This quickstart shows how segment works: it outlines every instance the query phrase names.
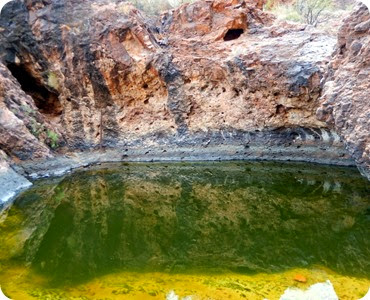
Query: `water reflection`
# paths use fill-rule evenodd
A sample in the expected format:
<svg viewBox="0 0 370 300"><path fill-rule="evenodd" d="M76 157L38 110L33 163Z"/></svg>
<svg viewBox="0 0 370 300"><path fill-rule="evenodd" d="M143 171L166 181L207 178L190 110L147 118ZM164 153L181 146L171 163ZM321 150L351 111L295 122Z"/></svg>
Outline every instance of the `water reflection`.
<svg viewBox="0 0 370 300"><path fill-rule="evenodd" d="M55 285L87 281L97 276L123 270L144 272L158 271L187 273L191 272L218 273L229 271L248 273L277 272L298 267L305 267L315 264L325 266L339 273L366 277L370 273L368 236L370 236L369 199L370 191L368 183L353 169L316 166L303 164L253 163L230 162L226 163L105 165L85 172L80 172L56 181L41 181L20 197L9 210L2 212L0 258L2 262L15 261L31 265L34 270L45 276Z"/></svg>

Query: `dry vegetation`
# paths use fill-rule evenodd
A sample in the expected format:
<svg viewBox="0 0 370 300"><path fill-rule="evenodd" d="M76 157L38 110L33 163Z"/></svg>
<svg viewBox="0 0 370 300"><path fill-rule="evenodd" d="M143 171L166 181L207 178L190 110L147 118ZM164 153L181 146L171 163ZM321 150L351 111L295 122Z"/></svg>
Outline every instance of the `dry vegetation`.
<svg viewBox="0 0 370 300"><path fill-rule="evenodd" d="M343 17L350 11L355 2L354 0L304 0L286 1L268 0L265 6L265 9L270 11L276 15L280 19L311 25L317 27L326 31L330 34L335 34Z"/></svg>
<svg viewBox="0 0 370 300"><path fill-rule="evenodd" d="M335 34L343 17L349 12L356 0L267 0L265 6L265 10L268 10L275 14L279 19L312 25L312 26L320 28L330 34ZM126 0L134 5L139 9L150 15L158 15L167 10L175 8L185 3L195 2L197 0Z"/></svg>
<svg viewBox="0 0 370 300"><path fill-rule="evenodd" d="M351 8L355 0L267 0L265 8L278 16L278 18L290 21L308 24L317 27L322 27L329 30L333 22L341 20L343 15ZM145 12L149 15L158 15L164 11L175 8L185 3L195 2L197 0L126 0L134 5L139 9Z"/></svg>
<svg viewBox="0 0 370 300"><path fill-rule="evenodd" d="M130 2L133 4L139 9L145 12L150 15L158 15L163 11L175 8L185 3L193 2L196 0L129 0L126 2Z"/></svg>

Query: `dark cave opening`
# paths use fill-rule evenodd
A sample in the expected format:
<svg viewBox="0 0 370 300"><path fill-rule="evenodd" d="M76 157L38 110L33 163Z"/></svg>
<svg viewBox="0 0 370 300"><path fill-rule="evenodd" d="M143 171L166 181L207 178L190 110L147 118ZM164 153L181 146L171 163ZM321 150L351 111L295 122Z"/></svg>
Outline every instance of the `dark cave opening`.
<svg viewBox="0 0 370 300"><path fill-rule="evenodd" d="M25 67L21 65L13 64L8 64L7 66L11 73L18 81L21 86L22 90L27 94L32 97L37 107L42 114L53 116L57 116L61 114L63 109L58 97L59 96L57 92L47 89L40 81L33 77Z"/></svg>
<svg viewBox="0 0 370 300"><path fill-rule="evenodd" d="M237 39L244 33L244 30L242 29L229 29L225 35L224 37L224 41L229 41Z"/></svg>

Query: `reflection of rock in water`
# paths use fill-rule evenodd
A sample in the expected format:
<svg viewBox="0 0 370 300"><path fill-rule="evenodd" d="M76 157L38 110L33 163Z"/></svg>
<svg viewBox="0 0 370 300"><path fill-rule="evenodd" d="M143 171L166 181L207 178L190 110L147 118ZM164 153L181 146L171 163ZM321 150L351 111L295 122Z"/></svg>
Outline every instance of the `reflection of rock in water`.
<svg viewBox="0 0 370 300"><path fill-rule="evenodd" d="M229 269L242 272L274 272L293 267L303 267L314 264L321 264L342 273L363 275L368 273L370 265L367 259L368 250L369 222L364 213L369 203L369 189L366 182L350 169L308 166L299 164L295 166L265 163L196 164L146 165L111 166L69 176L59 183L49 183L41 184L26 192L10 210L22 210L22 233L26 232L22 258L32 263L33 267L59 281L70 280L74 282L117 270L139 270L184 272L193 269L206 271Z"/></svg>

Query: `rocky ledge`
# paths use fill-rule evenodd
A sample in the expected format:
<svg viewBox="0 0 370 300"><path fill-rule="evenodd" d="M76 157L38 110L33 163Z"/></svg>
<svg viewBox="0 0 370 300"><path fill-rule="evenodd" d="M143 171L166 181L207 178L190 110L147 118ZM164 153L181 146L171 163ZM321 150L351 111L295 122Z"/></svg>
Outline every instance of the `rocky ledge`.
<svg viewBox="0 0 370 300"><path fill-rule="evenodd" d="M308 26L291 24L276 20L274 16L263 11L261 1L228 0L199 1L165 13L156 20L149 18L129 4L119 0L46 0L15 0L4 6L0 21L0 146L16 170L26 176L54 175L82 165L105 161L257 159L295 160L347 165L359 164L364 175L369 174L369 101L368 76L369 68L369 11L361 4L344 23L336 46L336 40ZM323 99L319 99L325 82Z"/></svg>

